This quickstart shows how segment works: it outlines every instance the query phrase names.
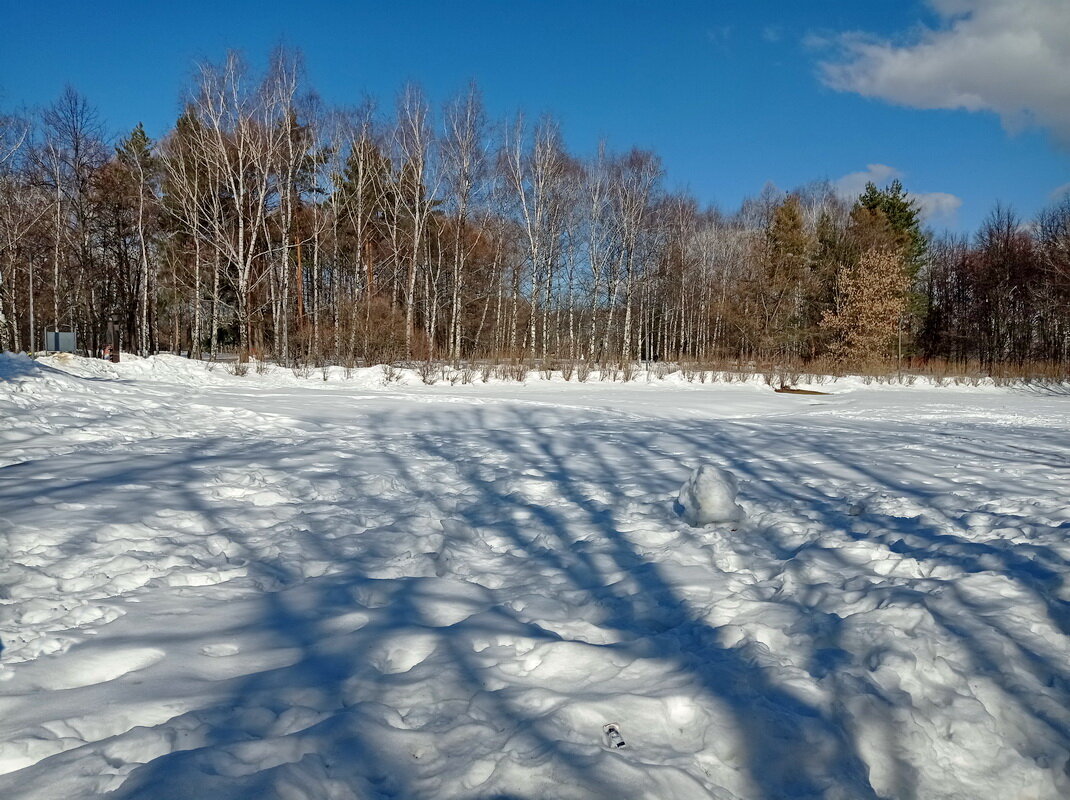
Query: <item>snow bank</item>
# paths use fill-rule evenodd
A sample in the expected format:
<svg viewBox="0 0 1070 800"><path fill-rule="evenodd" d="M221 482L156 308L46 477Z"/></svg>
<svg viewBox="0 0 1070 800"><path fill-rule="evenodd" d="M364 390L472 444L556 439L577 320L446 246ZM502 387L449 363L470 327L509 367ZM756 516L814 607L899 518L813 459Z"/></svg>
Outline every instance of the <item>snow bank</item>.
<svg viewBox="0 0 1070 800"><path fill-rule="evenodd" d="M701 527L712 523L725 522L735 522L743 519L744 511L736 502L738 491L738 484L734 475L715 466L706 464L696 468L681 488L678 497L683 510L683 515L688 524L694 527Z"/></svg>

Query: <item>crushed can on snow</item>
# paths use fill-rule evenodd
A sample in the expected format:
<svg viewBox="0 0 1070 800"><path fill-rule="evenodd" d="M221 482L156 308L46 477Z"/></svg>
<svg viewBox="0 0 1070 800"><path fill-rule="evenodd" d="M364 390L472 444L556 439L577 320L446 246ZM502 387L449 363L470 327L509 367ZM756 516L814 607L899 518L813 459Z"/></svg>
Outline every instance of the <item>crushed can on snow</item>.
<svg viewBox="0 0 1070 800"><path fill-rule="evenodd" d="M620 731L619 724L615 723L608 723L603 726L603 734L607 746L613 749L625 748L626 744Z"/></svg>

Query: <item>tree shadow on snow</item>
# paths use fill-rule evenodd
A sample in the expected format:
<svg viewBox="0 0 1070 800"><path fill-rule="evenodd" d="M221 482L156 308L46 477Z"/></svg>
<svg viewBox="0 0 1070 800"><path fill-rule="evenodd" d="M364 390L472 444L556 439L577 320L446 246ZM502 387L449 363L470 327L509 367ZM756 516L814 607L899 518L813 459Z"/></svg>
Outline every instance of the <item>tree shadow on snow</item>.
<svg viewBox="0 0 1070 800"><path fill-rule="evenodd" d="M206 534L221 533L231 543L225 561L246 564L245 584L260 607L247 627L268 637L271 650L293 654L287 663L226 679L224 699L169 721L174 750L135 768L111 797L123 799L282 796L282 787L344 787L358 797L446 797L429 788L444 774L456 783L467 759L504 760L534 776L547 763L575 796L620 796L603 782L607 763L646 765L640 748L611 753L599 747L598 729L563 731L560 718L529 702L521 675L511 685L496 679L495 662L517 657L506 644L517 639L548 648L574 640L512 608L509 585L475 586L465 560L475 553L493 562L488 541L501 540L512 573L576 605L613 635L606 644L582 643L629 660L663 665L731 720L720 736L736 737L736 766L755 800L790 798L877 798L860 745L859 720L850 703L865 698L869 727L879 726L892 772L882 796L915 797L918 778L896 743L909 732L894 712L901 700L869 678L845 643L834 588L792 586L786 579L763 599L795 620L789 634L813 645L803 667L833 701L821 705L793 689L759 648L724 644L722 633L680 589L664 563L630 536L636 522L665 529L697 548L711 547L708 531L686 528L673 510L673 496L692 466L711 459L746 481L743 494L755 507L775 508L846 543L864 539L924 565L998 574L1042 607L1063 634L1070 625L1067 605L1052 594L1069 564L1049 547L970 539L956 519L941 520L925 475L887 468L887 438L847 440L843 433L782 423L582 423L518 406L448 410L455 429L393 433L390 415L371 416L349 439L325 432L290 438L243 437L175 441L119 462L81 457L82 474L40 489L53 502L78 503L112 492L124 500L98 502L87 516L85 536L66 544L73 554L91 546L94 527L161 524L126 486L151 486L153 507L194 511ZM944 633L970 654L975 671L993 682L1063 747L1070 747L1070 729L1030 691L1031 679L1070 687L1070 673L982 601L953 587L935 595L932 582L893 584L874 574L884 603L924 608ZM859 574L836 547L771 528L738 539L768 563L804 567L819 560ZM266 476L290 493L290 502L266 510L214 490L222 470ZM926 519L867 512L853 519L830 486L847 482L930 510ZM0 503L17 510L34 465L22 465L17 481L0 482ZM697 793L724 785L718 775L681 762ZM503 779L462 796L522 800ZM990 458L977 442L948 443L945 458ZM1034 674L1022 677L1003 649L1023 654ZM1070 444L1059 441L1037 451L1057 463ZM442 617L461 596L473 613ZM815 472L835 476L836 484L809 482ZM459 743L451 732L460 720L468 732ZM905 430L898 439L904 447L920 444ZM613 678L599 689L614 695Z"/></svg>

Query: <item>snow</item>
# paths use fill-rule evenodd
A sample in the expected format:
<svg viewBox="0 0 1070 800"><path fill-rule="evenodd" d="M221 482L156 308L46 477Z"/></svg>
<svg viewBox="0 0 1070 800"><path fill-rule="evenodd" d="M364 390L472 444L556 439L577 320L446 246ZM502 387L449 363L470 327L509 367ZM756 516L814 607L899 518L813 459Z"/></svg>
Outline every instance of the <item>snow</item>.
<svg viewBox="0 0 1070 800"><path fill-rule="evenodd" d="M730 523L743 519L744 511L736 502L738 491L738 482L731 473L710 464L705 464L695 469L681 488L678 497L684 517L688 524L694 527L700 527L713 523Z"/></svg>
<svg viewBox="0 0 1070 800"><path fill-rule="evenodd" d="M581 384L560 379L425 386L412 372L387 385L380 370L235 375L169 356L124 357L120 365L68 357L0 357L0 795L8 800L98 797L133 798L740 798L1066 798L1070 749L1070 417L1066 393L992 387L868 386L854 378L820 386L827 396L778 394L758 383L692 383L679 378ZM702 464L738 477L741 519L692 527L676 507L681 485ZM627 747L611 747L603 730L615 722Z"/></svg>

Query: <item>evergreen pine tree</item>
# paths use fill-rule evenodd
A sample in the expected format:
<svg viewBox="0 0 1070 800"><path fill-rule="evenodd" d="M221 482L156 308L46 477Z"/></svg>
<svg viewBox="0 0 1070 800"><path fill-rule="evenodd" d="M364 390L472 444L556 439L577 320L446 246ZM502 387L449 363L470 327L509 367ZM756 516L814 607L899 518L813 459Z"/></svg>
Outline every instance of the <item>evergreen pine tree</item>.
<svg viewBox="0 0 1070 800"><path fill-rule="evenodd" d="M857 206L873 215L880 214L886 222L895 246L901 249L904 264L911 279L915 277L923 262L927 248L927 240L920 226L920 209L915 201L908 196L899 180L893 180L885 189L879 190L873 182L867 183L865 190L859 197Z"/></svg>
<svg viewBox="0 0 1070 800"><path fill-rule="evenodd" d="M153 151L153 141L147 136L142 123L138 122L131 132L116 148L116 154L121 163L125 166L136 170L140 168L146 175L154 175L156 171L157 159Z"/></svg>

